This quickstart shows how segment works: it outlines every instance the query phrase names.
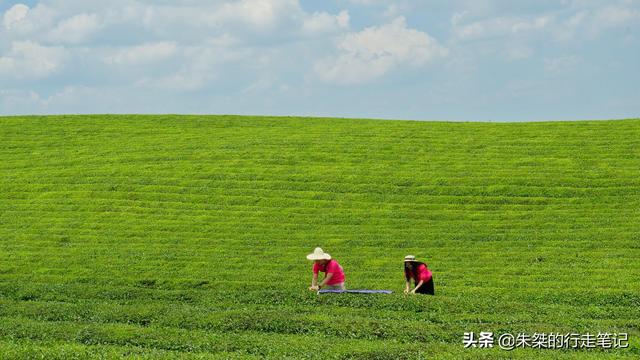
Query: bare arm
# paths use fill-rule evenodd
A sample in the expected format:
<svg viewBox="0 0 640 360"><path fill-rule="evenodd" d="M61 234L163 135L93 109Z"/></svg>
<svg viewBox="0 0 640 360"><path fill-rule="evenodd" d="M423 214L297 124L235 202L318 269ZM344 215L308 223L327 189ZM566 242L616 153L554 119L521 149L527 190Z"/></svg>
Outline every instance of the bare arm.
<svg viewBox="0 0 640 360"><path fill-rule="evenodd" d="M322 282L318 285L320 287L325 286L328 281L333 277L333 273L327 273L325 277Z"/></svg>
<svg viewBox="0 0 640 360"><path fill-rule="evenodd" d="M404 273L406 282L404 293L407 294L409 293L411 285L410 282L411 278L409 274L406 269L405 269Z"/></svg>
<svg viewBox="0 0 640 360"><path fill-rule="evenodd" d="M318 276L318 274L316 273L314 273L312 278L312 282L310 287L309 288L310 291L315 291L319 289L317 282Z"/></svg>
<svg viewBox="0 0 640 360"><path fill-rule="evenodd" d="M410 290L410 281L407 280L406 283L404 293L407 294Z"/></svg>
<svg viewBox="0 0 640 360"><path fill-rule="evenodd" d="M423 285L424 281L422 280L420 280L418 284L416 286L411 292L411 293L415 294L416 291Z"/></svg>

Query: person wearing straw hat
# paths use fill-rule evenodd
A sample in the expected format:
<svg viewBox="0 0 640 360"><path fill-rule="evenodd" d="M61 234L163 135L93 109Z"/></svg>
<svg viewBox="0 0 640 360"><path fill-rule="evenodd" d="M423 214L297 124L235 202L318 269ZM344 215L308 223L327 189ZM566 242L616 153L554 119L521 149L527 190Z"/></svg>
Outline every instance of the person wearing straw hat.
<svg viewBox="0 0 640 360"><path fill-rule="evenodd" d="M313 276L310 291L316 291L322 288L330 290L345 290L344 281L345 283L345 276L342 268L336 260L332 258L329 254L324 252L320 247L317 247L312 254L307 255L307 259L314 261L313 268ZM318 284L318 272L323 272L326 274L323 280Z"/></svg>
<svg viewBox="0 0 640 360"><path fill-rule="evenodd" d="M435 295L432 272L428 268L426 264L422 262L416 261L416 257L412 255L407 255L404 259L404 271L406 282L404 293L407 294L424 294ZM415 287L411 291L411 280L413 280Z"/></svg>

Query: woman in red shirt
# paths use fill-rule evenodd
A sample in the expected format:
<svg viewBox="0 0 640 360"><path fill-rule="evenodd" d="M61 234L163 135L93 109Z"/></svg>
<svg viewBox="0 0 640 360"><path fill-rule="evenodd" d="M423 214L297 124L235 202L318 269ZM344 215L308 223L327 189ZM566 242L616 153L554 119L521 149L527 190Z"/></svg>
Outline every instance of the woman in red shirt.
<svg viewBox="0 0 640 360"><path fill-rule="evenodd" d="M337 261L331 258L331 256L318 247L314 251L312 254L307 255L307 259L314 261L313 270L313 275L311 287L308 289L311 291L316 291L323 287L329 290L345 290L344 281L345 283L345 276L342 268ZM318 272L323 272L326 274L323 280L318 284Z"/></svg>
<svg viewBox="0 0 640 360"><path fill-rule="evenodd" d="M434 286L432 273L428 268L426 264L415 260L415 256L411 255L407 255L404 259L404 270L406 282L406 286L404 292L406 294L427 294L434 295ZM410 281L413 280L415 285L414 289L410 291Z"/></svg>

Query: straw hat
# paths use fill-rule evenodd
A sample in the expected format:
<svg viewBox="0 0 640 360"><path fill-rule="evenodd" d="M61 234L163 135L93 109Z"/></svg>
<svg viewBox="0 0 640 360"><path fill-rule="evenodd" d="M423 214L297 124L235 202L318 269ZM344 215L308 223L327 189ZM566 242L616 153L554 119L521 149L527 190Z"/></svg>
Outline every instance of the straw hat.
<svg viewBox="0 0 640 360"><path fill-rule="evenodd" d="M406 256L405 256L404 260L405 262L416 261L416 257L413 255L408 255Z"/></svg>
<svg viewBox="0 0 640 360"><path fill-rule="evenodd" d="M318 248L315 248L314 252L308 255L307 254L307 259L310 260L330 260L331 256L327 253L325 253L320 247L316 247Z"/></svg>

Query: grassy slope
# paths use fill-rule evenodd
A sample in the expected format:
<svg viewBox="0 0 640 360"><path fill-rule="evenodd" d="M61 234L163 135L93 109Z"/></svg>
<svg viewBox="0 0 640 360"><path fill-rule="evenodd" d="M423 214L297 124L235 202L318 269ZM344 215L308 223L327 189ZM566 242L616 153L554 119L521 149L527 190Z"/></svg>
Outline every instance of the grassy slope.
<svg viewBox="0 0 640 360"><path fill-rule="evenodd" d="M0 354L3 358L44 355L48 357L129 355L160 357L304 356L407 357L545 356L550 358L640 355L640 121L502 124L280 118L151 116L0 117ZM463 331L526 332L630 332L631 348L609 352L541 350L513 351L461 349ZM399 293L389 296L317 296L307 292L311 266L303 257L319 244L345 267L349 287L391 289ZM402 257L409 252L427 260L435 274L437 297L403 298Z"/></svg>

